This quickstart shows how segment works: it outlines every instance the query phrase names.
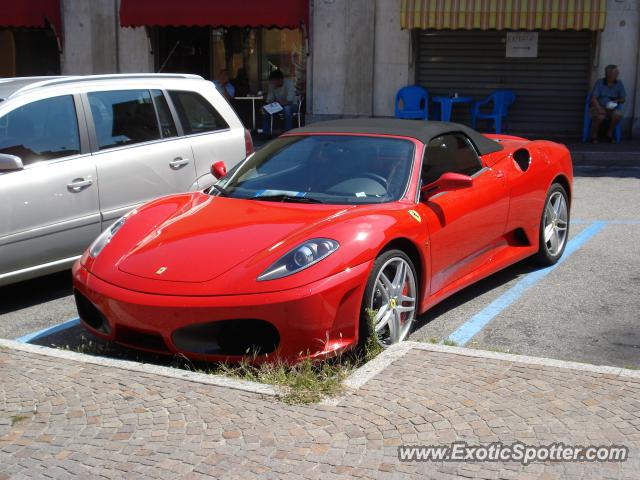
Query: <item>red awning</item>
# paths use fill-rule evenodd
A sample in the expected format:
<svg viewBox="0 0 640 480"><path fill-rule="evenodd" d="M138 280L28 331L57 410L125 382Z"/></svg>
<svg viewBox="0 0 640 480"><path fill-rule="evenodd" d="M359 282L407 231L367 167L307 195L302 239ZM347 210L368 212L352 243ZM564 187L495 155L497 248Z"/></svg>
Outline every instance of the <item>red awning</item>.
<svg viewBox="0 0 640 480"><path fill-rule="evenodd" d="M61 21L60 0L10 0L10 6L6 6L0 9L0 27L46 27L50 25L54 28L55 32L59 37L62 34Z"/></svg>
<svg viewBox="0 0 640 480"><path fill-rule="evenodd" d="M299 28L302 23L308 26L308 8L309 0L177 0L121 0L120 15L120 22L122 26L134 27L143 26L205 26L228 27L234 26L253 27Z"/></svg>

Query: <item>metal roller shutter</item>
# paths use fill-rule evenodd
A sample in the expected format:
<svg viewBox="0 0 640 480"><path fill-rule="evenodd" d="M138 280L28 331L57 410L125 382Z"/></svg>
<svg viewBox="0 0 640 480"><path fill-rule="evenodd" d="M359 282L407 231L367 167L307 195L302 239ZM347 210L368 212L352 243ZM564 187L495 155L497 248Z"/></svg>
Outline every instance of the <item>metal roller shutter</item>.
<svg viewBox="0 0 640 480"><path fill-rule="evenodd" d="M590 88L589 80L593 41L595 33L590 31L539 31L538 58L505 58L506 31L417 30L416 83L428 89L431 95L446 95L455 93L472 96L478 101L497 88L512 88L516 94L516 102L511 106L505 130L509 133L555 136L576 135L581 132L585 97ZM455 105L452 121L470 124L469 105ZM431 118L436 118L438 105L431 104ZM478 130L487 131L490 125L479 122Z"/></svg>

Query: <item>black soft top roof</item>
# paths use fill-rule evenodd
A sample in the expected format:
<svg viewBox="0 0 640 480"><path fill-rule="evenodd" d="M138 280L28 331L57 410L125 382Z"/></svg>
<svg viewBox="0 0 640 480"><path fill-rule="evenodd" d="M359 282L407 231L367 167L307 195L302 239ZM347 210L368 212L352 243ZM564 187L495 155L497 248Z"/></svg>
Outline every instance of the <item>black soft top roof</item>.
<svg viewBox="0 0 640 480"><path fill-rule="evenodd" d="M309 133L355 133L402 136L414 138L426 144L434 138L447 133L456 132L461 132L467 135L475 145L481 155L497 152L504 148L501 144L486 137L465 125L449 122L409 120L382 118L355 118L353 119L344 119L320 122L289 131L290 134Z"/></svg>

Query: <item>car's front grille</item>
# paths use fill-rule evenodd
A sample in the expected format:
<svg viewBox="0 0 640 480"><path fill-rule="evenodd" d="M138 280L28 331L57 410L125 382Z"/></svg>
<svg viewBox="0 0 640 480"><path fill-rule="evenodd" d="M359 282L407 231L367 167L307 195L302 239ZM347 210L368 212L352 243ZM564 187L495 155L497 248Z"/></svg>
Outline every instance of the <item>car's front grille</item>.
<svg viewBox="0 0 640 480"><path fill-rule="evenodd" d="M239 356L249 356L270 354L276 350L280 342L280 335L275 326L265 320L255 319L231 319L190 325L175 330L172 335L172 341L176 348L185 352L214 355Z"/></svg>

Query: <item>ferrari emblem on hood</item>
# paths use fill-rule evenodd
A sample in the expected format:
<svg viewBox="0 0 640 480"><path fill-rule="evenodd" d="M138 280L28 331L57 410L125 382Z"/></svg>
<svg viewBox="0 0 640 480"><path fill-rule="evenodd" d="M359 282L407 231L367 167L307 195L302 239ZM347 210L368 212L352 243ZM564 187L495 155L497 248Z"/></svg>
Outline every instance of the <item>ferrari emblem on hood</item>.
<svg viewBox="0 0 640 480"><path fill-rule="evenodd" d="M408 212L417 222L421 223L421 217L419 213L417 211L413 210L409 210Z"/></svg>
<svg viewBox="0 0 640 480"><path fill-rule="evenodd" d="M162 275L167 269L167 267L163 266L164 267L160 267L155 273L158 275Z"/></svg>

